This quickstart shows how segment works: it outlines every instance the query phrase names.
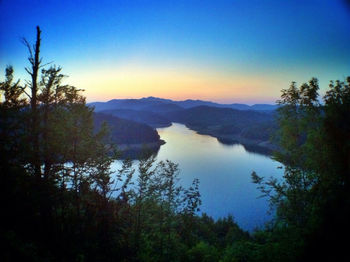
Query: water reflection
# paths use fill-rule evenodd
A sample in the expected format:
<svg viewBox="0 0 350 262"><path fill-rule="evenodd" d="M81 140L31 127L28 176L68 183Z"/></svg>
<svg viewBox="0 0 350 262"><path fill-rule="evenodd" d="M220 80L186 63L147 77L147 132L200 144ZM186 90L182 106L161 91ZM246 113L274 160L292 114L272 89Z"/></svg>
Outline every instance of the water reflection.
<svg viewBox="0 0 350 262"><path fill-rule="evenodd" d="M216 138L206 135L200 135L181 124L174 123L171 127L157 129L161 139L165 140L166 144L161 146L157 156L158 161L168 159L179 164L181 172L180 173L181 182L185 187L189 186L194 178L199 178L202 203L201 212L204 212L215 218L226 216L231 213L239 225L245 229L250 230L257 226L263 225L269 218L268 212L268 203L266 199L258 198L260 194L255 185L251 183L251 175L252 171L256 171L260 176L273 176L281 177L283 171L277 168L281 164L269 158L268 156L249 152L240 144L225 145L219 142Z"/></svg>

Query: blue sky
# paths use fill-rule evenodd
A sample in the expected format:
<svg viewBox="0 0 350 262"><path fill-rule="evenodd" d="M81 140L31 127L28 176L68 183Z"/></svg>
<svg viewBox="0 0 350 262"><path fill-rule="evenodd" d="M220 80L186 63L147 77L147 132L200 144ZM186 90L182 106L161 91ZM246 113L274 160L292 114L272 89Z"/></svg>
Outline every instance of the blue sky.
<svg viewBox="0 0 350 262"><path fill-rule="evenodd" d="M26 37L29 41L34 42L36 24L42 28L42 55L45 62L53 61L64 68L64 73L70 76L66 81L86 90L85 94L89 101L104 100L121 97L159 96L176 99L195 98L214 100L220 102L273 102L280 96L280 89L288 87L291 81L296 81L300 84L314 76L319 78L323 93L330 79L342 79L350 74L350 9L343 0L295 1L122 1L34 1L0 0L0 69L3 73L6 65L10 64L14 66L18 77L25 78L23 67L27 65L27 51L20 41L21 37Z"/></svg>

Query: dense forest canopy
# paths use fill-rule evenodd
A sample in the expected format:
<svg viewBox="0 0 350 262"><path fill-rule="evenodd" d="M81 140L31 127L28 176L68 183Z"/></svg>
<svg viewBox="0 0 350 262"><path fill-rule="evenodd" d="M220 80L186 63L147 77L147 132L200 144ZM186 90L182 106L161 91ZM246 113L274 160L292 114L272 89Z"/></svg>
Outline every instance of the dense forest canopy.
<svg viewBox="0 0 350 262"><path fill-rule="evenodd" d="M261 177L253 172L252 178L264 196L269 197L272 206L276 211L274 219L265 227L249 234L238 227L232 216L215 220L205 214L199 215L200 203L199 180L195 179L189 188L183 188L178 181L179 166L169 160L156 163L155 156L141 158L137 166L137 176L131 160L124 160L121 169L114 173L111 167L112 162L118 159L118 154L111 154L115 149L106 124L100 121L98 131L94 125L93 109L87 106L82 91L72 86L60 84L64 76L60 67L43 64L40 56L41 32L37 26L37 37L34 46L23 40L29 52L28 84L15 80L13 67L8 66L5 71L5 79L0 83L1 99L0 107L1 195L5 205L1 227L1 239L3 244L2 261L270 261L331 261L349 258L347 243L341 238L349 235L350 183L350 76L344 81L331 82L321 104L319 99L317 79L312 79L298 88L294 82L288 89L283 90L277 114L278 129L273 139L281 148L273 157L285 165L283 181ZM226 116L233 122L245 120L235 118L235 111ZM219 109L209 109L212 118ZM258 119L264 117L259 113L254 113ZM121 129L125 122L120 121Z"/></svg>

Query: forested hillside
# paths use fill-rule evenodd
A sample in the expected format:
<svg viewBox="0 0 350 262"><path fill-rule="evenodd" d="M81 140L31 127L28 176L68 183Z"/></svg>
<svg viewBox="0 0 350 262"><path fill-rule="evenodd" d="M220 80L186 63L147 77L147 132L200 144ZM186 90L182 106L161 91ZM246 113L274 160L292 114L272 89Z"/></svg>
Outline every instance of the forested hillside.
<svg viewBox="0 0 350 262"><path fill-rule="evenodd" d="M155 113L151 111L142 110L124 109L110 109L112 110L107 110L99 111L102 113L112 115L121 118L131 120L136 122L143 123L155 128L159 127L163 127L170 126L171 124L170 120L160 114Z"/></svg>
<svg viewBox="0 0 350 262"><path fill-rule="evenodd" d="M14 69L9 65L5 70L5 78L0 83L0 167L3 207L1 229L2 251L0 255L1 261L201 261L350 261L346 238L350 232L350 76L344 81L331 82L324 96L320 99L318 81L314 78L299 87L294 83L287 89L283 89L276 116L278 126L275 135L280 150L274 154L274 159L284 164L284 179L264 178L253 172L252 180L264 196L269 198L274 217L266 226L249 233L239 228L232 216L215 220L205 214L200 214L200 181L196 178L187 189L179 184L179 166L169 160L157 162L154 155L142 158L134 166L132 160L124 160L119 170L113 170L112 165L118 158L108 131L124 130L123 124L136 129L141 125L104 115L94 115L93 109L86 105L85 98L76 87L61 84L64 77L61 67L44 65L40 56L41 32L38 26L36 40L33 46L23 40L29 52L28 80L26 86L15 78ZM271 120L270 116L254 112L246 112L242 120L239 112L205 107L190 109L189 114L172 116L206 127L214 125L219 121L233 121L238 124L232 127L232 132L251 122L263 123ZM154 132L150 132L150 141L158 137ZM113 124L110 129L106 123L102 124L103 119Z"/></svg>
<svg viewBox="0 0 350 262"><path fill-rule="evenodd" d="M173 122L181 123L200 133L215 136L222 143L228 144L239 143L243 144L247 150L262 153L270 153L277 148L276 144L270 143L270 138L277 128L277 123L275 120L275 111L271 110L272 105L268 111L242 110L228 108L223 105L197 100L194 101L190 100L173 102L175 101L149 97L141 99L112 100L105 103L92 103L95 111L146 124L155 128L169 126ZM238 107L247 109L259 106L263 110L266 105L253 105L255 106Z"/></svg>
<svg viewBox="0 0 350 262"><path fill-rule="evenodd" d="M160 138L157 132L146 124L142 124L137 122L124 119L113 116L108 114L100 113L94 113L94 126L96 131L102 127L103 123L107 123L108 125L110 136L113 142L118 145L125 144L138 144L155 143L159 143Z"/></svg>
<svg viewBox="0 0 350 262"><path fill-rule="evenodd" d="M10 66L6 67L5 78L0 84L2 99L0 105L0 150L1 154L0 165L1 182L4 189L1 194L5 207L1 229L1 239L4 244L1 254L1 261L172 261L183 260L195 261L204 256L211 260L216 260L220 255L215 246L222 249L233 239L246 239L250 236L238 227L231 216L216 221L206 216L196 216L200 206L199 180L195 179L189 188L184 188L178 184L178 166L170 161L155 162L154 156L141 158L137 165L138 171L137 176L130 160L124 160L120 170L114 172L110 166L116 159L117 154L110 154L114 151L113 140L108 132L125 131L132 127L133 132L150 131L150 141L158 137L152 129L139 124L105 115L94 115L93 110L87 106L80 90L72 86L60 84L63 78L62 69L54 66L44 69L40 58L41 32L37 26L37 36L34 48L25 40L29 53L29 86L25 87L14 78L14 69Z"/></svg>

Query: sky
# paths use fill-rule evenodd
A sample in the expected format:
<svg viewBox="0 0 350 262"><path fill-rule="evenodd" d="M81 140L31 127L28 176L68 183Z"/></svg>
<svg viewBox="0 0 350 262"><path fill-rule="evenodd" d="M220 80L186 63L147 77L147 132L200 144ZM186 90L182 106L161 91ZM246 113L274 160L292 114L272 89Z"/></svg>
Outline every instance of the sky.
<svg viewBox="0 0 350 262"><path fill-rule="evenodd" d="M42 31L42 43L41 54L44 63L53 61L52 65L60 65L67 76L65 83L84 89L88 101L106 101L117 98L136 98L153 96L178 100L189 99L200 99L226 103L274 103L279 97L283 88L288 88L292 81L296 81L299 85L315 76L319 79L321 87L320 94L324 93L328 86L329 80L344 80L350 73L350 1L340 0L275 0L190 1L122 1L26 0L0 0L0 67L2 80L6 65L13 65L16 77L22 80L29 79L24 70L28 63L28 53L20 38L24 37L33 44L35 40L35 28L38 24Z"/></svg>

